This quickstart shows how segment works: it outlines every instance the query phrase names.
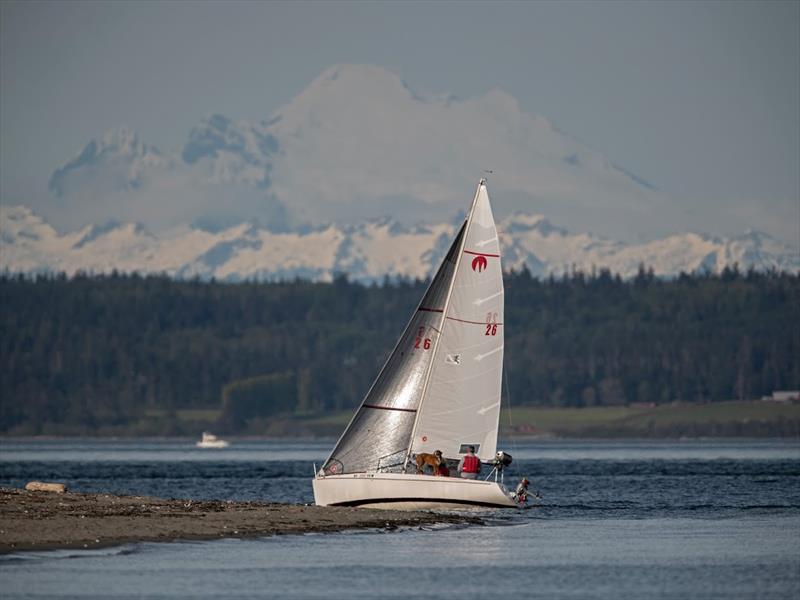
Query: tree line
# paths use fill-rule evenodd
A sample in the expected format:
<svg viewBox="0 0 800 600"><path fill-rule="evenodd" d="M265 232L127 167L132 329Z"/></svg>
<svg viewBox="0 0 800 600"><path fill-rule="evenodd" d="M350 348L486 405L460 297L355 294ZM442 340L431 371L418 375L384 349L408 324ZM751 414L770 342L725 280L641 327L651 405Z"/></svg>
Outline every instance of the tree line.
<svg viewBox="0 0 800 600"><path fill-rule="evenodd" d="M339 275L331 284L304 281L223 283L115 273L107 275L0 275L0 432L129 430L149 415L192 409L221 409L220 426L230 431L242 430L250 420L290 414L315 414L353 408L361 399L383 363L427 285L421 280L385 280L381 285L362 285ZM539 279L524 270L506 273L506 391L514 405L590 406L681 401L702 402L756 398L778 389L800 388L800 275L727 269L720 274L683 274L667 281L642 268L636 278L625 280L604 270Z"/></svg>

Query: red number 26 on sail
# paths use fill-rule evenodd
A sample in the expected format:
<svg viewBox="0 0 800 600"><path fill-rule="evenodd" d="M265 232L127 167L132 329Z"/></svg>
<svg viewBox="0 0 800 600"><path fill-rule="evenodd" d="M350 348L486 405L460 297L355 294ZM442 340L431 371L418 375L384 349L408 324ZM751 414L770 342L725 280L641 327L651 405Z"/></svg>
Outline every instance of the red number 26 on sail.
<svg viewBox="0 0 800 600"><path fill-rule="evenodd" d="M423 338L425 331L425 327L420 327L416 338L414 348L418 349L422 346L423 349L426 350L430 349L431 345L431 338Z"/></svg>

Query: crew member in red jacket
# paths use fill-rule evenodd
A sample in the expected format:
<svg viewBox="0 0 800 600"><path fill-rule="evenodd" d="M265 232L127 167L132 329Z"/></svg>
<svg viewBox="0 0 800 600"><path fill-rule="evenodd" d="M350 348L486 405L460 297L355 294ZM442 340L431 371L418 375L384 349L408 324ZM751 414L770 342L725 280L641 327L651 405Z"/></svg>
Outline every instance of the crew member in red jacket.
<svg viewBox="0 0 800 600"><path fill-rule="evenodd" d="M475 449L474 446L468 446L468 453L461 458L458 468L461 478L470 479L476 479L481 469L480 459L474 454Z"/></svg>

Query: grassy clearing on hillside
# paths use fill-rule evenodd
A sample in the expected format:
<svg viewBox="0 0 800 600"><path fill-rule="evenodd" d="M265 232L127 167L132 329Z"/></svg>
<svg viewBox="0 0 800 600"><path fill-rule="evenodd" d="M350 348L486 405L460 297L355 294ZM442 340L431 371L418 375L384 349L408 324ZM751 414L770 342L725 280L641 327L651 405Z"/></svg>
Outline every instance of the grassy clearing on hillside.
<svg viewBox="0 0 800 600"><path fill-rule="evenodd" d="M674 404L651 407L636 406L614 407L600 407L577 409L537 407L521 407L506 411L501 417L501 431L508 435L551 435L569 437L634 437L729 436L800 436L800 405L763 402L732 401L701 405L683 404Z"/></svg>
<svg viewBox="0 0 800 600"><path fill-rule="evenodd" d="M522 407L502 411L500 420L502 432L508 434L550 434L565 435L578 434L588 427L598 426L621 422L631 417L651 410L647 409L620 406L620 407L569 408L549 407Z"/></svg>

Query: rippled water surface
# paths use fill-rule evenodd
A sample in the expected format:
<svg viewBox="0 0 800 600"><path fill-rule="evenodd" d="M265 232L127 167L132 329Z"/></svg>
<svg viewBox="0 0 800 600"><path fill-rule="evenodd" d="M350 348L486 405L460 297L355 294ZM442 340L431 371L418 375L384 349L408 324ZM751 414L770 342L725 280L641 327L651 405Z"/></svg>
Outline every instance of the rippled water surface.
<svg viewBox="0 0 800 600"><path fill-rule="evenodd" d="M133 597L448 598L519 596L541 598L800 598L800 442L738 440L671 442L541 442L505 444L514 457L509 484L526 474L543 496L539 506L529 510L486 512L487 527L453 527L278 537L269 539L134 545L102 550L20 553L0 558L0 585L3 597L24 598L89 597ZM225 450L198 450L189 442L16 442L0 441L0 485L20 486L32 479L65 481L72 490L194 498L253 499L287 502L313 502L310 477L330 448L331 443L282 442L240 442Z"/></svg>

